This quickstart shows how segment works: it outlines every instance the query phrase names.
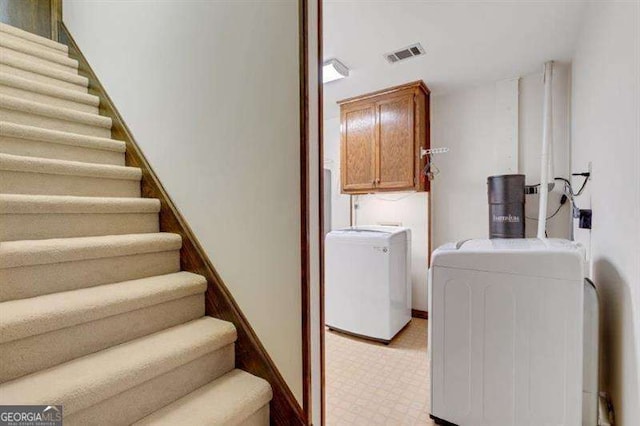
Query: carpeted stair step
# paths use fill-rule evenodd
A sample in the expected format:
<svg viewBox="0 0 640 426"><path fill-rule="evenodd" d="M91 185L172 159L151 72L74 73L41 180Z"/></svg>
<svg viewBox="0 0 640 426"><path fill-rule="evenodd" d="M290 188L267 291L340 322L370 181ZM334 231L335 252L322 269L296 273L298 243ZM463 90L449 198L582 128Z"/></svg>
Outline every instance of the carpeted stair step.
<svg viewBox="0 0 640 426"><path fill-rule="evenodd" d="M0 34L0 36L9 36L16 37L34 44L40 46L59 51L66 55L68 51L68 47L61 43L56 42L48 38L43 37L9 25L0 22L0 32L5 34Z"/></svg>
<svg viewBox="0 0 640 426"><path fill-rule="evenodd" d="M182 271L176 273L116 283L23 299L3 302L0 314L0 343L5 343L94 321L176 299L202 293L206 290L206 279L199 275Z"/></svg>
<svg viewBox="0 0 640 426"><path fill-rule="evenodd" d="M77 74L77 68L54 62L34 56L30 55L4 47L0 43L0 57L5 61L23 61L28 62L34 66L50 69L52 71L56 71L71 74Z"/></svg>
<svg viewBox="0 0 640 426"><path fill-rule="evenodd" d="M42 52L46 55L48 54L52 54L67 58L69 57L67 49L61 50L57 48L38 43L35 42L10 33L4 32L0 28L0 38L13 44L17 43L20 45L25 46L27 50L33 51Z"/></svg>
<svg viewBox="0 0 640 426"><path fill-rule="evenodd" d="M268 404L272 397L272 391L268 382L241 370L235 369L209 384L202 387L136 423L135 426L169 426L181 424L204 425L269 425L269 408Z"/></svg>
<svg viewBox="0 0 640 426"><path fill-rule="evenodd" d="M181 324L200 318L205 315L204 294L200 293L124 313L68 328L6 343L0 346L0 375L3 380L11 380L47 368L120 344Z"/></svg>
<svg viewBox="0 0 640 426"><path fill-rule="evenodd" d="M78 61L68 57L68 55L57 50L51 51L39 46L33 46L30 42L10 36L4 36L4 33L0 33L0 55L9 54L17 55L19 57L30 60L45 66L70 72L77 72L78 66Z"/></svg>
<svg viewBox="0 0 640 426"><path fill-rule="evenodd" d="M140 197L140 190L141 171L139 168L107 165L61 160L55 160L21 156L0 153L0 193L44 195L63 195L117 197Z"/></svg>
<svg viewBox="0 0 640 426"><path fill-rule="evenodd" d="M86 113L66 108L55 107L44 103L29 101L10 96L0 95L0 113L3 121L43 128L106 138L111 137L111 118L94 114Z"/></svg>
<svg viewBox="0 0 640 426"><path fill-rule="evenodd" d="M80 357L142 336L139 325L144 324L143 331L148 334L204 316L204 293L207 287L206 278L186 271L172 274L164 275L17 300L3 302L0 306L0 383Z"/></svg>
<svg viewBox="0 0 640 426"><path fill-rule="evenodd" d="M98 114L99 97L85 93L59 87L54 85L37 82L18 76L0 72L0 95L5 95L15 97L24 100L46 104L52 106L59 107L92 114Z"/></svg>
<svg viewBox="0 0 640 426"><path fill-rule="evenodd" d="M234 353L233 344L236 338L236 331L231 323L208 317L177 326L19 378L0 385L0 404L64 404L65 425L82 424L129 424L172 402L233 369L234 365ZM176 381L176 372L180 373L180 381ZM197 365L197 372L188 367Z"/></svg>
<svg viewBox="0 0 640 426"><path fill-rule="evenodd" d="M15 57L15 55L0 55L0 72L18 76L34 81L44 83L69 89L85 93L88 91L88 79L73 72L69 72L55 69L27 60Z"/></svg>
<svg viewBox="0 0 640 426"><path fill-rule="evenodd" d="M113 235L108 236L11 241L0 244L0 301L14 300L65 291L177 272L180 270L179 252L182 242L180 235L168 233L153 233L147 234Z"/></svg>
<svg viewBox="0 0 640 426"><path fill-rule="evenodd" d="M125 142L111 139L87 136L30 126L0 121L0 152L15 155L84 162L125 166L124 154L126 147Z"/></svg>
<svg viewBox="0 0 640 426"><path fill-rule="evenodd" d="M156 199L105 197L87 197L11 194L0 194L0 222L4 224L0 229L0 241L30 240L89 236L155 233L159 231L159 221L160 201Z"/></svg>

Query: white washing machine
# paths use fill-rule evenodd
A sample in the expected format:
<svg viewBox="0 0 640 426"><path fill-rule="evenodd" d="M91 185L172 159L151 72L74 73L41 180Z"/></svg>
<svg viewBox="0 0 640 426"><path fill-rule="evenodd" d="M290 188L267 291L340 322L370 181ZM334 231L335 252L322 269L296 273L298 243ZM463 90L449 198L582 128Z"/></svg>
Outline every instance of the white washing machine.
<svg viewBox="0 0 640 426"><path fill-rule="evenodd" d="M411 296L410 257L411 237L409 228L389 226L366 226L333 231L326 235L325 246L325 324L330 328L388 343L411 319Z"/></svg>
<svg viewBox="0 0 640 426"><path fill-rule="evenodd" d="M596 292L591 282L585 280L585 253L579 244L566 240L508 239L472 240L440 247L433 253L430 273L429 348L431 359L431 414L438 424L466 426L572 426L597 424L598 380L598 309Z"/></svg>

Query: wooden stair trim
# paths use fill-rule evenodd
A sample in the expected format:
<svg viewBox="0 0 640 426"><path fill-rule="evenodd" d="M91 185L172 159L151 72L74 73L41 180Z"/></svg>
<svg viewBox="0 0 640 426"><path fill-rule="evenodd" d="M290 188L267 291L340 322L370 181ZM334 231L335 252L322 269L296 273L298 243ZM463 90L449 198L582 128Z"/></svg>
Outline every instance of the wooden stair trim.
<svg viewBox="0 0 640 426"><path fill-rule="evenodd" d="M149 164L117 109L64 23L62 22L59 29L59 41L69 47L69 56L79 61L78 72L89 79L89 93L100 97L99 113L112 119L111 138L126 142L125 164L142 170L141 192L143 198L155 198L160 200L161 206L159 217L161 231L179 234L182 238L182 247L180 251L181 269L204 276L207 280L207 290L205 294L205 314L234 323L238 335L235 348L236 367L269 381L273 391L270 409L270 420L272 425L307 425L305 414L271 358L216 270L189 226L178 210Z"/></svg>

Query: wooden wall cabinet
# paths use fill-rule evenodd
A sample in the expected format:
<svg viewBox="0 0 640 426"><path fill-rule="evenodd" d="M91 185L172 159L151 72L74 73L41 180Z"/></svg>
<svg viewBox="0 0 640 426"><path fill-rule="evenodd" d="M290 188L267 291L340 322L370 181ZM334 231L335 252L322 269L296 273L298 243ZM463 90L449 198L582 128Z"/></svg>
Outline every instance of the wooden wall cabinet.
<svg viewBox="0 0 640 426"><path fill-rule="evenodd" d="M386 191L403 191L407 190L428 191L430 185L422 172L427 160L420 157L421 148L429 149L429 88L421 81L407 84L344 100L338 102L341 110L341 187L343 193L356 194Z"/></svg>

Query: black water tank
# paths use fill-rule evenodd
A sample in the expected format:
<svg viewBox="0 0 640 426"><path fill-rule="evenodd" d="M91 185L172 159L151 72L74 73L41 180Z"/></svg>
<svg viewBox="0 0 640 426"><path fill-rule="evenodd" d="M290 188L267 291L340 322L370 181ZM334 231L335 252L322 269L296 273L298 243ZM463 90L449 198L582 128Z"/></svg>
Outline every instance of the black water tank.
<svg viewBox="0 0 640 426"><path fill-rule="evenodd" d="M515 174L509 175L490 176L487 181L488 187L489 215L489 238L525 238L525 218L524 214L525 198L525 175Z"/></svg>

